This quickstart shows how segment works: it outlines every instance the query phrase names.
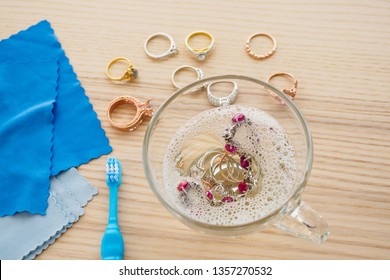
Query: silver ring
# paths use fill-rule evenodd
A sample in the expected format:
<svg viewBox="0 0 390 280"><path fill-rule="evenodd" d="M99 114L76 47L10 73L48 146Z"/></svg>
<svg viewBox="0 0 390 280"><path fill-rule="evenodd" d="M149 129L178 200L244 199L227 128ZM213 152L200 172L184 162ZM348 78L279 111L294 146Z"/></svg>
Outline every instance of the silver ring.
<svg viewBox="0 0 390 280"><path fill-rule="evenodd" d="M156 33L149 36L145 41L144 45L144 49L147 55L152 58L157 59L163 59L167 57L178 53L178 50L173 39L169 34L161 32L162 33ZM152 39L156 37L161 37L166 38L170 41L170 45L169 49L165 52L161 54L153 54L150 52L149 51L147 47L148 44L151 39Z"/></svg>
<svg viewBox="0 0 390 280"><path fill-rule="evenodd" d="M209 84L208 83L207 90L207 97L210 103L215 106L219 107L220 106L228 105L232 104L235 100L238 94L238 86L236 82L232 81L217 81ZM212 85L217 84L219 83L229 83L233 84L233 89L231 93L228 96L220 98L217 97L212 94L211 89Z"/></svg>
<svg viewBox="0 0 390 280"><path fill-rule="evenodd" d="M183 87L184 86L177 83L176 84L175 78L176 74L182 70L185 69L189 69L193 71L197 74L197 78L196 81L201 80L205 77L202 69L193 67L188 65L184 65L175 69L172 75L172 79L171 77L172 82L175 87L175 88L179 89ZM193 90L192 91L192 92L196 92L206 86L202 84Z"/></svg>

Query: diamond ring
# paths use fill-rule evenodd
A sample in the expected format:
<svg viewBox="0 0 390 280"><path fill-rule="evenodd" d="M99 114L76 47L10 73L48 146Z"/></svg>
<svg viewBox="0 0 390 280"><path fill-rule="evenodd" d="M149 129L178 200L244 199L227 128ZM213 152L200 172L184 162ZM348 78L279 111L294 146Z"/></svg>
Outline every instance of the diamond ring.
<svg viewBox="0 0 390 280"><path fill-rule="evenodd" d="M238 86L236 82L232 81L217 81L212 83L208 84L207 89L207 97L210 103L215 106L219 107L220 106L228 105L232 104L235 100L238 94ZM220 98L212 94L211 87L216 84L218 84L219 83L229 83L233 84L233 89L231 93L228 96Z"/></svg>
<svg viewBox="0 0 390 280"><path fill-rule="evenodd" d="M177 74L179 72L186 69L191 70L195 72L197 76L197 77L196 81L201 80L204 78L204 73L202 69L187 65L183 65L175 69L172 75L171 79L174 86L178 89L182 88L184 85L179 84L175 81L175 77ZM204 88L205 85L201 85L198 87L191 91L194 92L195 92L203 88Z"/></svg>
<svg viewBox="0 0 390 280"><path fill-rule="evenodd" d="M214 48L215 42L215 41L213 37L210 33L203 31L196 31L188 35L185 41L185 45L188 51L192 54L199 60L205 60L210 51ZM190 39L199 35L203 35L209 38L210 42L208 46L204 48L192 48L189 44Z"/></svg>
<svg viewBox="0 0 390 280"><path fill-rule="evenodd" d="M166 58L170 56L178 53L178 50L173 39L169 34L161 32L162 33L156 33L149 36L145 41L144 45L144 49L147 55L152 58L157 59L162 59ZM148 49L148 44L154 37L162 37L168 39L170 43L170 45L169 49L165 52L161 54L155 54L151 53Z"/></svg>

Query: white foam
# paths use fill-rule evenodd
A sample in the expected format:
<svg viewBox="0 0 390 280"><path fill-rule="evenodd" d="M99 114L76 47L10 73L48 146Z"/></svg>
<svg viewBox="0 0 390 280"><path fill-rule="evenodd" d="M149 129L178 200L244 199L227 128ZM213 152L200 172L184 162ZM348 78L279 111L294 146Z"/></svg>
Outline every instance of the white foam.
<svg viewBox="0 0 390 280"><path fill-rule="evenodd" d="M204 111L190 120L176 132L169 144L165 155L163 167L164 171L164 184L172 202L184 215L201 222L216 225L236 225L248 223L261 219L283 205L293 190L296 177L296 171L297 167L294 150L288 136L280 124L273 117L261 110L254 108L237 105L233 105ZM231 125L231 118L240 111L252 121L252 125L238 128L234 140L239 143L241 148L252 155L261 167L263 176L260 191L253 197L243 198L231 203L225 203L221 206L210 206L202 190L191 190L189 194L189 202L186 206L180 198L177 188L178 184L184 179L195 181L176 167L178 157L184 159L189 157L191 153L201 154L210 148L224 148L225 142L222 136L225 128Z"/></svg>

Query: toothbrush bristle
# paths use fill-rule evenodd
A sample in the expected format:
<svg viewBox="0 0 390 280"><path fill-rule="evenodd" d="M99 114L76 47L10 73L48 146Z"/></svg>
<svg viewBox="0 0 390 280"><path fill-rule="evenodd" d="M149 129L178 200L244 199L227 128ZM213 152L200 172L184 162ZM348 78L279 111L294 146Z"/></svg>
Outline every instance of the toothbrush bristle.
<svg viewBox="0 0 390 280"><path fill-rule="evenodd" d="M120 180L121 174L120 169L120 165L119 161L114 158L110 158L107 160L106 169L106 180L108 181L115 182L119 182Z"/></svg>

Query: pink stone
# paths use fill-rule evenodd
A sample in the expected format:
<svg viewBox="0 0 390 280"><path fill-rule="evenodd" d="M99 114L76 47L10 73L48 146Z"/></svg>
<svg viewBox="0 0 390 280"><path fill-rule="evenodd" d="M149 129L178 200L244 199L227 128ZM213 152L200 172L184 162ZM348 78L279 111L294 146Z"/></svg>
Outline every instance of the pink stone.
<svg viewBox="0 0 390 280"><path fill-rule="evenodd" d="M240 124L244 122L245 120L245 115L241 113L236 114L232 119L233 124L234 123L238 123Z"/></svg>
<svg viewBox="0 0 390 280"><path fill-rule="evenodd" d="M207 190L206 195L209 200L213 200L213 195L209 190L208 192Z"/></svg>
<svg viewBox="0 0 390 280"><path fill-rule="evenodd" d="M235 153L237 151L237 147L231 144L227 143L225 146L225 148L228 152L233 153Z"/></svg>
<svg viewBox="0 0 390 280"><path fill-rule="evenodd" d="M225 197L220 201L225 202L229 203L234 201L235 200L231 197L227 196Z"/></svg>
<svg viewBox="0 0 390 280"><path fill-rule="evenodd" d="M249 189L249 188L248 184L244 181L242 183L241 181L238 185L238 189L239 193L243 194L247 192Z"/></svg>
<svg viewBox="0 0 390 280"><path fill-rule="evenodd" d="M240 160L240 164L242 168L247 169L249 168L250 164L249 160L244 156L241 156Z"/></svg>
<svg viewBox="0 0 390 280"><path fill-rule="evenodd" d="M188 188L189 184L187 180L184 180L180 182L177 188L178 190L182 192L183 191L187 188Z"/></svg>

